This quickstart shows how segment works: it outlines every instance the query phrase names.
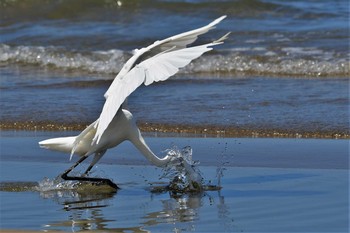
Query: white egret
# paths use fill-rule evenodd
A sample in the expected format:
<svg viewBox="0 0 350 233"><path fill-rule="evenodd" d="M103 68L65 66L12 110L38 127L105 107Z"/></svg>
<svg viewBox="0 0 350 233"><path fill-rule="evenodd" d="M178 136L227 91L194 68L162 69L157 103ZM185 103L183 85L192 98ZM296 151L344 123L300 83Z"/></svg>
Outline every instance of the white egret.
<svg viewBox="0 0 350 233"><path fill-rule="evenodd" d="M153 164L159 167L163 167L171 160L171 156L165 156L163 159L156 156L147 145L140 132L131 113L124 108L126 98L137 88L142 84L149 85L155 82L164 81L179 71L178 70L186 65L206 52L212 50L213 46L221 44L227 37L229 33L214 42L190 47L186 47L195 41L199 35L204 34L213 28L227 16L223 16L203 27L183 33L155 42L149 46L138 50L134 50L134 55L127 61L113 81L104 96L106 100L99 118L77 136L48 139L40 142L39 145L44 148L69 153L71 153L71 158L74 154L82 156L74 165L63 173L61 177L67 180L101 181L117 187L114 183L107 179L80 177L69 177L68 174L71 171L90 155L95 154L91 163L83 175L87 175L90 170L100 159L108 149L116 146L126 140L131 141L140 152Z"/></svg>

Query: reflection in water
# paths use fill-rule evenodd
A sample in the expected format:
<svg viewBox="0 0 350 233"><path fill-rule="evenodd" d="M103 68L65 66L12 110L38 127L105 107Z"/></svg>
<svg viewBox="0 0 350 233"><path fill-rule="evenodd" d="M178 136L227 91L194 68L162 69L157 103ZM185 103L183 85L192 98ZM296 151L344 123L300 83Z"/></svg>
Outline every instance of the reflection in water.
<svg viewBox="0 0 350 233"><path fill-rule="evenodd" d="M117 191L109 186L91 182L65 181L60 178L52 179L46 178L40 182L12 183L4 183L0 185L1 190L18 192L25 191L38 192L41 198L52 200L60 206L56 216L50 216L41 222L45 223L42 227L44 231L69 231L76 232L90 230L97 230L119 232L151 232L155 227L157 231L169 232L194 231L205 218L222 218L224 223L230 214L221 194L219 186L205 184L196 162L192 160L192 150L189 146L181 150L175 149L166 151L174 158L164 172L163 178L168 178L171 182L150 182L148 187L138 186L137 183L124 184L124 189ZM207 207L217 206L219 215L207 217ZM218 199L210 195L218 193ZM218 176L223 176L223 169Z"/></svg>
<svg viewBox="0 0 350 233"><path fill-rule="evenodd" d="M71 228L72 232L77 231L99 229L106 229L107 223L113 221L104 218L103 212L103 208L109 206L110 199L115 196L116 192L110 191L106 191L110 187L98 187L102 189L92 189L90 184L79 185L75 184L74 185L75 189L72 189L73 184L70 183L63 185L63 182L59 183L67 189L56 189L46 190L42 190L39 192L41 197L45 199L50 199L62 206L62 210L69 212L68 219L62 221L50 223L45 225L45 230L50 230L66 228ZM38 188L43 187L42 182L40 182Z"/></svg>
<svg viewBox="0 0 350 233"><path fill-rule="evenodd" d="M119 198L118 193L114 192L99 192L95 190L95 192L87 191L86 187L80 187L79 189L71 190L59 190L43 191L39 192L41 197L46 199L50 199L62 206L62 210L68 213L67 220L50 222L44 226L44 230L68 230L75 232L90 230L98 230L118 232L151 232L146 228L151 228L157 225L157 229L163 229L169 232L169 226L174 232L189 231L195 231L196 222L200 217L201 213L205 213L200 210L204 202L215 203L214 198L205 192L179 195L175 196L170 192L168 198L164 199L164 193L153 193L146 189L143 195L135 198L141 198L144 206L156 206L157 211L152 210L142 213L142 209L134 209L133 212L137 217L139 213L143 214L139 218L133 217L132 222L133 226L129 226L125 227L125 224L111 213L125 214L126 217L134 215L127 210L118 208L116 203L122 202L124 197ZM226 219L229 214L228 207L224 204L224 198L220 196L220 191L217 192L219 196L217 205L218 209L218 217ZM130 198L130 206L133 206L132 201Z"/></svg>
<svg viewBox="0 0 350 233"><path fill-rule="evenodd" d="M110 223L117 222L117 219L112 219L109 217L105 217L104 209L110 206L113 198L117 197L117 192L98 192L96 189L95 192L86 191L70 190L59 191L50 191L40 192L40 196L44 198L49 198L63 207L61 209L68 212L68 219L49 223L44 226L46 230L61 230L65 228L70 228L72 232L76 232L90 230L118 231L119 232L129 231L134 232L148 232L140 227L118 228L113 228L109 227Z"/></svg>
<svg viewBox="0 0 350 233"><path fill-rule="evenodd" d="M148 226L155 225L161 223L167 223L186 222L195 221L198 217L198 209L203 205L202 200L203 194L197 194L193 195L184 195L179 197L175 197L165 200L161 201L162 205L162 209L163 210L149 213L144 217L147 221L143 223Z"/></svg>
<svg viewBox="0 0 350 233"><path fill-rule="evenodd" d="M224 229L233 229L234 227L233 225L234 219L232 218L230 210L228 206L225 202L224 196L221 196L221 194L219 190L218 192L219 194L217 207L218 213L218 219L220 219Z"/></svg>

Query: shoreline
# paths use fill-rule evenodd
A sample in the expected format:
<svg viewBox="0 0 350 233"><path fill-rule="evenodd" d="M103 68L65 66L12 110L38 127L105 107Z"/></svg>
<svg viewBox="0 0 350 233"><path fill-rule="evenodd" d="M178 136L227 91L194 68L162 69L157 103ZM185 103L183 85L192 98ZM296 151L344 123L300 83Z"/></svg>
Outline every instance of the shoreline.
<svg viewBox="0 0 350 233"><path fill-rule="evenodd" d="M262 128L256 128L228 126L217 126L205 125L201 126L195 125L178 124L150 123L138 122L138 126L143 133L154 134L176 134L182 136L188 136L207 137L205 136L229 138L235 137L256 138L302 138L325 139L350 139L350 133L345 130L342 132L335 130L302 130L294 129ZM90 123L67 123L47 122L49 121L41 122L26 121L20 122L0 122L0 131L7 131L19 130L24 131L83 131Z"/></svg>

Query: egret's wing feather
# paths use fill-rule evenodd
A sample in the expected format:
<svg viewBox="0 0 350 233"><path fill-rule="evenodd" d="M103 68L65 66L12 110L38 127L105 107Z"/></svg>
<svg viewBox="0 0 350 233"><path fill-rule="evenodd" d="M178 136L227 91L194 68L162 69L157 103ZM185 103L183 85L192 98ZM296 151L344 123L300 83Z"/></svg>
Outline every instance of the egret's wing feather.
<svg viewBox="0 0 350 233"><path fill-rule="evenodd" d="M226 15L225 15L218 18L207 25L190 31L178 34L158 42L160 46L161 46L163 50L166 50L174 46L176 46L177 49L181 49L194 42L198 37L199 36L206 33L210 30L212 29L224 19L226 18Z"/></svg>
<svg viewBox="0 0 350 233"><path fill-rule="evenodd" d="M104 106L99 119L99 123L94 125L98 127L93 141L98 143L102 135L114 117L121 105L134 90L143 83L146 85L156 82L165 80L176 73L177 71L205 52L211 50L211 46L221 43L223 39L204 45L186 48L187 45L194 42L198 36L207 32L223 20L227 16L222 16L203 27L176 35L154 43L147 47L136 51L134 56L129 59L123 67L121 71L114 80L109 88L104 95L106 99Z"/></svg>
<svg viewBox="0 0 350 233"><path fill-rule="evenodd" d="M89 134L93 133L97 130L94 130L96 123L97 125L99 120L97 120L91 124L85 129L75 138L71 152L70 159L71 160L73 155L78 147L80 142Z"/></svg>
<svg viewBox="0 0 350 233"><path fill-rule="evenodd" d="M145 76L144 67L137 65L123 77L114 79L109 89L109 93L107 97L101 113L99 118L99 122L97 125L97 130L93 142L98 143L103 133L113 119L118 110L127 97L138 87L144 82Z"/></svg>
<svg viewBox="0 0 350 233"><path fill-rule="evenodd" d="M198 37L198 36L203 34L214 28L219 23L227 17L225 15L218 18L207 25L196 29L179 34L175 35L159 41L157 41L150 45L145 48L136 49L134 55L125 63L120 72L117 76L116 79L123 76L136 65L150 58L150 57L159 55L163 53L168 52L168 50L173 50L171 51L182 49L188 45L194 42ZM114 87L111 86L106 92L104 96L108 99L109 93L114 91ZM119 82L113 82L112 85L115 85Z"/></svg>
<svg viewBox="0 0 350 233"><path fill-rule="evenodd" d="M139 65L144 66L146 71L145 80L144 84L149 85L154 82L163 81L167 79L171 76L175 74L181 68L189 64L193 60L197 58L207 51L212 50L211 46L218 44L211 43L209 44L181 49L182 50L177 50L162 54L146 60Z"/></svg>
<svg viewBox="0 0 350 233"><path fill-rule="evenodd" d="M182 33L175 35L159 41L157 41L145 48L145 52L139 56L144 59L141 59L137 61L140 62L150 57L163 52L170 49L176 50L186 48L186 46L194 42L198 37L199 36L206 33L210 30L212 29L224 19L227 17L225 15L218 18L207 25L199 28Z"/></svg>
<svg viewBox="0 0 350 233"><path fill-rule="evenodd" d="M197 58L213 48L210 47L221 43L222 42L214 42L208 44L172 51L160 54L144 61L137 65L121 78L116 78L112 83L108 91L108 95L106 95L106 101L99 119L99 121L94 139L98 143L102 135L114 117L123 102L133 91L143 83L149 85L154 82L163 81L176 73L179 69L189 64L192 60Z"/></svg>

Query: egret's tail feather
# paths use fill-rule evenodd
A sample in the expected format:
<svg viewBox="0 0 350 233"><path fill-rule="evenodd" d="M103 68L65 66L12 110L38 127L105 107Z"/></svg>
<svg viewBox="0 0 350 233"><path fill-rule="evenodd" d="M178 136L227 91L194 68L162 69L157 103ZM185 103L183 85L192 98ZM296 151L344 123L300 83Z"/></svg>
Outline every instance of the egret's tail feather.
<svg viewBox="0 0 350 233"><path fill-rule="evenodd" d="M69 153L72 151L73 145L76 138L77 137L74 136L70 137L65 137L55 138L44 140L39 142L40 147L47 149L58 151L62 152Z"/></svg>

